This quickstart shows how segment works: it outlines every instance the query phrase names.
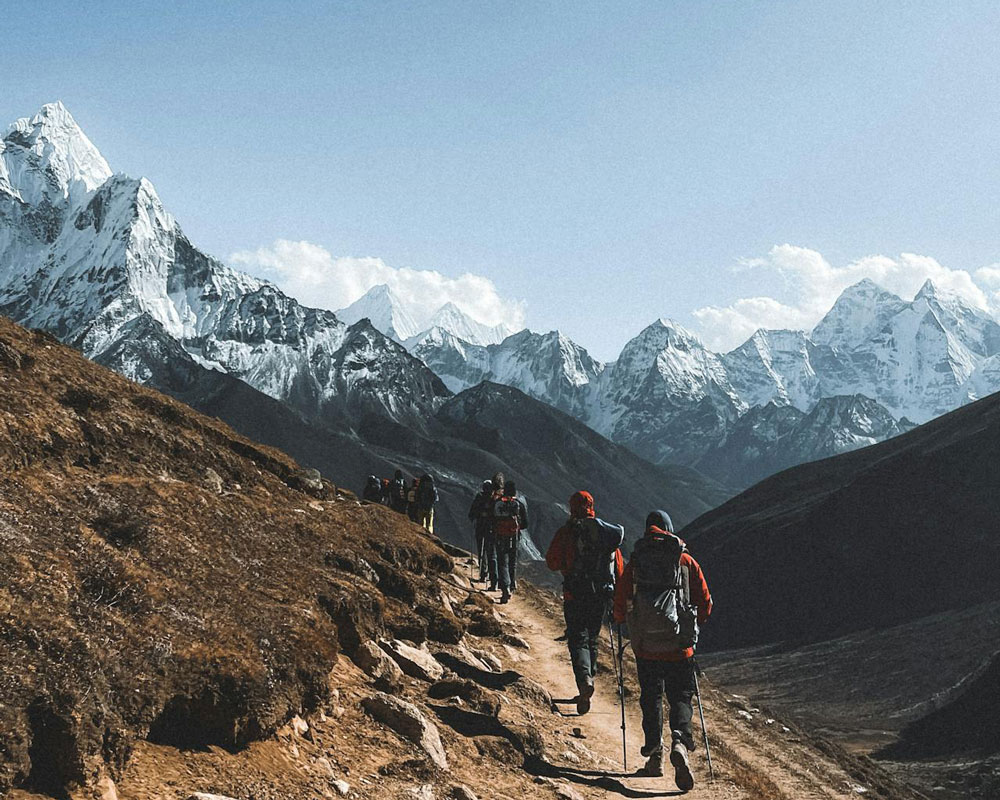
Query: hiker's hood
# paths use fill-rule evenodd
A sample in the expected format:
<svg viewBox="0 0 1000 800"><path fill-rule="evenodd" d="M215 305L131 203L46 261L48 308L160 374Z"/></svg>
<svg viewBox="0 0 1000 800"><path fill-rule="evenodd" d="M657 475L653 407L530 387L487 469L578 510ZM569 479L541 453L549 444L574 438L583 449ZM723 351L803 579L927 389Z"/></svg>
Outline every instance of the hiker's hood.
<svg viewBox="0 0 1000 800"><path fill-rule="evenodd" d="M669 531L653 526L647 527L646 534L647 537L672 537L678 541L683 549L687 547L685 541L675 534Z"/></svg>
<svg viewBox="0 0 1000 800"><path fill-rule="evenodd" d="M481 489L482 494L492 494L493 490L493 484L491 480L487 480L482 482Z"/></svg>
<svg viewBox="0 0 1000 800"><path fill-rule="evenodd" d="M669 533L675 533L672 520L668 513L662 510L656 510L650 512L647 516L645 523L647 531L654 527Z"/></svg>
<svg viewBox="0 0 1000 800"><path fill-rule="evenodd" d="M572 517L579 518L587 518L595 516L594 503L594 498L589 492L583 491L578 491L571 496L569 503L570 513Z"/></svg>

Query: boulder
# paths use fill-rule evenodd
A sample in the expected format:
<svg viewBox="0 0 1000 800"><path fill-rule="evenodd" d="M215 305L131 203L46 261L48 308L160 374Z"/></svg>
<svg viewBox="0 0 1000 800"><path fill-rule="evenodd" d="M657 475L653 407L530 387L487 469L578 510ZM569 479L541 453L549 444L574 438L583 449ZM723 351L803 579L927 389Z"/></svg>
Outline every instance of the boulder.
<svg viewBox="0 0 1000 800"><path fill-rule="evenodd" d="M500 697L494 692L484 689L471 680L452 679L439 681L432 685L428 690L428 696L434 699L443 700L460 699L475 711L493 717L498 717L501 707Z"/></svg>
<svg viewBox="0 0 1000 800"><path fill-rule="evenodd" d="M448 796L451 800L479 800L473 791L464 785L455 785L450 788Z"/></svg>
<svg viewBox="0 0 1000 800"><path fill-rule="evenodd" d="M234 798L222 795L208 793L196 792L187 796L187 800L234 800Z"/></svg>
<svg viewBox="0 0 1000 800"><path fill-rule="evenodd" d="M377 687L383 691L396 692L401 688L405 680L403 672L394 660L380 647L374 642L368 641L361 644L355 654L354 660L358 667L366 674L374 679Z"/></svg>
<svg viewBox="0 0 1000 800"><path fill-rule="evenodd" d="M436 766L443 770L448 770L448 761L437 727L415 706L407 702L381 692L362 701L362 705L365 711L377 720L422 749Z"/></svg>
<svg viewBox="0 0 1000 800"><path fill-rule="evenodd" d="M441 665L427 650L414 647L398 640L379 642L380 647L391 657L405 674L415 678L429 682L440 680L444 675L444 669Z"/></svg>
<svg viewBox="0 0 1000 800"><path fill-rule="evenodd" d="M332 784L334 788L338 795L345 797L349 794L350 790L350 785L346 781L342 780L335 780Z"/></svg>

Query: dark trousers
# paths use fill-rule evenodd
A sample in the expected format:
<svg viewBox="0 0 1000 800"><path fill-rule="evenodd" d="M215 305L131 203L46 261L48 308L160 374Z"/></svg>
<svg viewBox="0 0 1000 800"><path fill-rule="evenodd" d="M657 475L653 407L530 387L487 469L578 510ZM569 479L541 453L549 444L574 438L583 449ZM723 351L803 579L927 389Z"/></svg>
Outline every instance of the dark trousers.
<svg viewBox="0 0 1000 800"><path fill-rule="evenodd" d="M497 577L500 590L504 593L509 593L514 584L516 576L517 546L517 536L493 536ZM491 572L491 582L494 573Z"/></svg>
<svg viewBox="0 0 1000 800"><path fill-rule="evenodd" d="M479 576L480 580L484 580L490 575L491 581L495 583L495 566L492 574L490 571L490 556L489 551L495 547L492 541L490 526L487 524L476 524L475 536L479 567ZM492 557L495 565L495 552Z"/></svg>
<svg viewBox="0 0 1000 800"><path fill-rule="evenodd" d="M636 658L638 677L640 688L640 704L645 742L645 751L649 752L662 746L663 700L665 695L669 706L669 724L673 740L680 739L690 751L694 749L692 726L693 709L692 700L695 690L695 677L693 661L689 659L676 662Z"/></svg>
<svg viewBox="0 0 1000 800"><path fill-rule="evenodd" d="M608 597L595 595L565 599L564 606L568 647L576 683L579 690L592 683L597 670L599 642L608 604Z"/></svg>

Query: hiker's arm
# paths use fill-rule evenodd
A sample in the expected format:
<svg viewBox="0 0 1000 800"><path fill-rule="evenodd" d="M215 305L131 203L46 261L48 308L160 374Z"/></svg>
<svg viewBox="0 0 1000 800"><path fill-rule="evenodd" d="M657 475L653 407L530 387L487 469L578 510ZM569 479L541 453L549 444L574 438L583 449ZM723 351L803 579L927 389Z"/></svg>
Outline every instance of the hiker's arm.
<svg viewBox="0 0 1000 800"><path fill-rule="evenodd" d="M688 555L689 565L689 587L691 600L697 607L699 624L704 623L712 613L713 603L704 574L698 562Z"/></svg>
<svg viewBox="0 0 1000 800"><path fill-rule="evenodd" d="M614 602L613 615L615 622L620 624L626 622L628 601L631 596L633 591L633 571L631 561L622 571L620 577L616 582L614 598ZM617 556L620 560L620 551Z"/></svg>

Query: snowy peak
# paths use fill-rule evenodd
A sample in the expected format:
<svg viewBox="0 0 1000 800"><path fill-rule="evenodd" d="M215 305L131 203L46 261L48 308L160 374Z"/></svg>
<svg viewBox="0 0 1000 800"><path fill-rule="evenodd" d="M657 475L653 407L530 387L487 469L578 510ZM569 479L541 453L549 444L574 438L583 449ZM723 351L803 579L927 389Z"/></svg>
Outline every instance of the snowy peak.
<svg viewBox="0 0 1000 800"><path fill-rule="evenodd" d="M376 329L398 342L402 342L415 336L420 332L420 328L406 309L403 302L387 284L380 284L371 288L359 299L347 307L336 312L338 318L350 325L367 318Z"/></svg>
<svg viewBox="0 0 1000 800"><path fill-rule="evenodd" d="M54 204L58 199L77 199L101 186L112 174L110 167L97 149L86 136L61 102L44 105L34 117L18 119L10 126L0 145L0 191L6 190L25 203L36 204L45 199Z"/></svg>
<svg viewBox="0 0 1000 800"><path fill-rule="evenodd" d="M510 327L503 323L493 326L489 326L477 321L463 311L454 303L449 301L439 308L430 319L429 327L438 327L450 332L459 338L472 344L483 345L498 344L515 332Z"/></svg>
<svg viewBox="0 0 1000 800"><path fill-rule="evenodd" d="M906 307L907 303L894 294L885 290L869 279L865 279L844 290L831 309L812 331L811 339L814 343L826 345L847 351L852 350L879 332L890 319Z"/></svg>

